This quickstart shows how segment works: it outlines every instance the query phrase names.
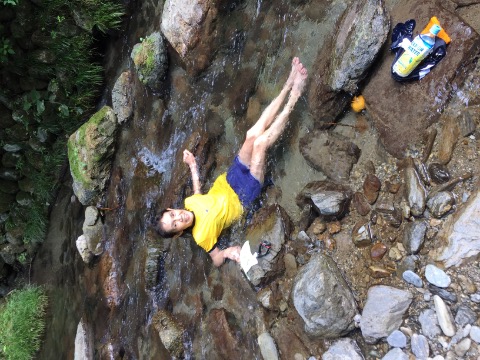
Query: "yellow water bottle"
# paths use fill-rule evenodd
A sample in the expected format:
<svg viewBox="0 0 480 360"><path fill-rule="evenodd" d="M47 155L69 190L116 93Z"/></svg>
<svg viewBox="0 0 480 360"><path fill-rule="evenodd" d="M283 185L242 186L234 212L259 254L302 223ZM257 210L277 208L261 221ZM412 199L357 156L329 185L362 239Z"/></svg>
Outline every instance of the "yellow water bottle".
<svg viewBox="0 0 480 360"><path fill-rule="evenodd" d="M399 77L406 77L416 68L419 63L429 55L432 50L435 43L435 38L442 28L438 25L434 24L429 30L429 33L417 35L411 43L404 47L405 51L403 53L397 60L393 66L393 70Z"/></svg>

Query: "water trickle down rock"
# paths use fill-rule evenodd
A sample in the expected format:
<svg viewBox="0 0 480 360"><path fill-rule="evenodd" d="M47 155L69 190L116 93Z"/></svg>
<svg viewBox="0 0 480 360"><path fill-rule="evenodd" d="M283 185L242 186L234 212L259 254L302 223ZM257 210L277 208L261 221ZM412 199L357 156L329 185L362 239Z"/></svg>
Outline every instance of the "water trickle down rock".
<svg viewBox="0 0 480 360"><path fill-rule="evenodd" d="M292 293L292 297L295 308L305 322L305 331L311 336L327 338L335 338L346 334L350 331L354 329L354 317L357 312L356 304L352 293L342 275L333 260L327 256L317 253L310 260L305 266L301 268L294 281Z"/></svg>
<svg viewBox="0 0 480 360"><path fill-rule="evenodd" d="M381 285L371 287L367 294L367 299L364 307L360 324L361 332L367 343L373 344L382 338L386 338L391 332L398 329L402 322L403 316L409 307L413 298L412 294L408 291L401 290L388 286Z"/></svg>
<svg viewBox="0 0 480 360"><path fill-rule="evenodd" d="M468 260L476 257L480 252L480 191L471 196L468 202L458 209L456 213L450 218L446 222L444 227L437 237L439 239L438 250L432 255L435 260L443 262L445 267L458 266Z"/></svg>
<svg viewBox="0 0 480 360"><path fill-rule="evenodd" d="M271 246L269 253L265 256L258 259L258 264L253 266L248 272L247 277L254 286L264 285L270 282L285 270L285 264L284 257L285 253L284 244L289 238L291 230L290 219L284 209L277 204L262 208L256 212L251 222L246 231L245 236L249 241L251 253L258 252L259 245L264 241L269 242Z"/></svg>
<svg viewBox="0 0 480 360"><path fill-rule="evenodd" d="M115 150L116 136L118 125L115 114L110 107L104 106L74 133L70 137L68 141L68 157L70 166L70 170L73 180L73 190L79 201L84 205L96 205L101 199L107 182L110 177L113 155Z"/></svg>
<svg viewBox="0 0 480 360"><path fill-rule="evenodd" d="M170 355L174 357L178 357L182 356L184 350L183 345L183 336L184 330L180 324L173 318L171 314L164 310L160 310L152 317L152 324L158 333L162 342L167 350L169 351Z"/></svg>

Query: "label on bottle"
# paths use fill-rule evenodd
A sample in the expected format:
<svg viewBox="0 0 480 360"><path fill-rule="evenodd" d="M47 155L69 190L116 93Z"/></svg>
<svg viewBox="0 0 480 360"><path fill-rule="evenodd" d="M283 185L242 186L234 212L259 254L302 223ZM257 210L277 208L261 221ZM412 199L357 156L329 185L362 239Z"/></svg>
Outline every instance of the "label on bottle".
<svg viewBox="0 0 480 360"><path fill-rule="evenodd" d="M393 71L401 77L405 77L409 75L424 58L428 55L431 49L418 35L410 44L399 58L395 63L393 67Z"/></svg>

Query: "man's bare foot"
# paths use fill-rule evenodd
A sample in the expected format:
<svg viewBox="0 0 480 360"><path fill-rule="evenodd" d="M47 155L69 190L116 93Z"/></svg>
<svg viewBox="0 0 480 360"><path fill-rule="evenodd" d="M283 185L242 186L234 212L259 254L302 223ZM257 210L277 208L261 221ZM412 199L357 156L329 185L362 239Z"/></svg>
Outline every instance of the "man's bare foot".
<svg viewBox="0 0 480 360"><path fill-rule="evenodd" d="M293 84L298 72L298 65L301 64L300 61L298 57L294 57L292 60L292 66L291 71L287 80L284 87L285 90L289 90L292 88Z"/></svg>
<svg viewBox="0 0 480 360"><path fill-rule="evenodd" d="M306 68L300 63L299 62L296 66L297 70L291 92L291 96L294 97L298 98L302 93L305 87L306 81L308 74L308 72Z"/></svg>

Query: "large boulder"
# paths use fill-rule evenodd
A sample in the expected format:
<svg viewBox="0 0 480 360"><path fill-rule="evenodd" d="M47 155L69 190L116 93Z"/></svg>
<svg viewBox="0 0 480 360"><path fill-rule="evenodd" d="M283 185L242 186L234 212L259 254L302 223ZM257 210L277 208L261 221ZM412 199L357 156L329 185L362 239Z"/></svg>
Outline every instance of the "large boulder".
<svg viewBox="0 0 480 360"><path fill-rule="evenodd" d="M331 258L318 252L310 260L299 272L295 278L292 292L293 302L296 309L299 314L305 322L305 331L312 336L326 338L334 338L342 336L346 334L354 328L354 317L357 312L355 300L351 291L335 263Z"/></svg>
<svg viewBox="0 0 480 360"><path fill-rule="evenodd" d="M70 165L70 169L73 180L73 189L76 196L83 205L96 205L101 199L103 191L110 176L111 168L111 163L115 149L116 137L118 126L115 114L110 107L104 106L74 133L70 137L68 141L68 156Z"/></svg>
<svg viewBox="0 0 480 360"><path fill-rule="evenodd" d="M135 44L132 50L131 55L138 76L141 82L155 92L159 92L162 90L167 67L168 60L167 53L163 38L160 32L155 32L143 39L141 43Z"/></svg>
<svg viewBox="0 0 480 360"><path fill-rule="evenodd" d="M434 255L435 260L443 262L446 267L459 266L470 259L475 259L480 252L480 192L478 192L470 197L472 198L450 218L447 221L443 229L438 236L439 242L439 248Z"/></svg>
<svg viewBox="0 0 480 360"><path fill-rule="evenodd" d="M359 82L368 74L368 70L380 51L387 38L390 24L389 15L385 9L383 0L376 0L372 1L363 0L351 2L344 2L345 9L338 21L335 33L330 34L329 39L322 48L313 66L312 79L309 94L309 105L317 123L321 125L325 122L330 122L341 113L351 97L357 90Z"/></svg>
<svg viewBox="0 0 480 360"><path fill-rule="evenodd" d="M216 28L218 11L216 2L212 0L167 0L164 5L161 24L161 31L185 64L188 72L192 74L196 74L204 69L209 65L214 53L214 46L217 33Z"/></svg>
<svg viewBox="0 0 480 360"><path fill-rule="evenodd" d="M246 232L245 238L249 240L251 253L257 252L261 242L269 242L271 247L269 253L265 256L258 259L258 264L252 266L252 268L248 271L247 276L251 283L256 286L265 284L271 281L277 276L284 272L285 268L284 256L285 250L284 244L288 239L291 231L290 220L284 209L277 205L273 205L263 208L256 212L254 217Z"/></svg>
<svg viewBox="0 0 480 360"><path fill-rule="evenodd" d="M438 18L442 26L453 40L447 47L447 54L427 76L419 81L403 83L396 82L391 75L391 67L394 57L387 49L383 53L375 72L366 86L363 93L367 102L369 112L383 144L388 152L398 158L403 158L411 145L416 145L421 142L426 134L427 128L438 120L441 113L438 109L442 109L447 103L453 90L460 86L468 73L464 70L474 65L474 60L480 49L480 36L458 16L441 7L440 3L434 0L422 1L409 0L398 3L391 12L392 24L402 23L412 18L418 23L414 33L420 32L433 14Z"/></svg>

